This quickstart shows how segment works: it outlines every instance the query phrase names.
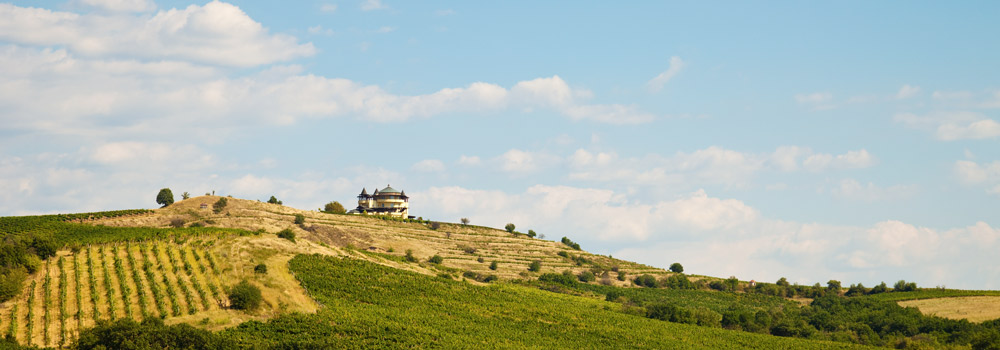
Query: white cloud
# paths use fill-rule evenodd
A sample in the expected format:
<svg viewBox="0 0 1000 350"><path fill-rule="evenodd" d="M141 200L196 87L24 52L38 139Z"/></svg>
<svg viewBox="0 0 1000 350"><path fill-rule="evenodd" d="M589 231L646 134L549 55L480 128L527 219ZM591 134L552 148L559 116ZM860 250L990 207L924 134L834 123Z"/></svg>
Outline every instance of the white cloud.
<svg viewBox="0 0 1000 350"><path fill-rule="evenodd" d="M334 34L334 31L331 29L322 27L321 25L317 25L315 26L309 27L307 31L311 34L320 34L329 36Z"/></svg>
<svg viewBox="0 0 1000 350"><path fill-rule="evenodd" d="M822 153L809 155L803 162L803 166L810 171L823 171L829 169L852 169L867 168L873 166L877 163L877 159L866 150L861 148L861 150L851 151L838 155L824 154Z"/></svg>
<svg viewBox="0 0 1000 350"><path fill-rule="evenodd" d="M322 4L320 7L320 11L328 13L333 13L334 11L335 13L338 8L339 7L335 4L325 3L327 4Z"/></svg>
<svg viewBox="0 0 1000 350"><path fill-rule="evenodd" d="M670 59L669 65L667 70L661 73L652 79L647 83L647 87L654 92L661 90L666 83L679 73L684 66L684 62L678 56L672 56Z"/></svg>
<svg viewBox="0 0 1000 350"><path fill-rule="evenodd" d="M156 9L156 4L151 0L77 0L82 4L110 11L119 12L148 12Z"/></svg>
<svg viewBox="0 0 1000 350"><path fill-rule="evenodd" d="M364 11L368 11L385 9L389 8L386 5L382 4L381 0L365 0L360 4L360 8Z"/></svg>
<svg viewBox="0 0 1000 350"><path fill-rule="evenodd" d="M518 149L512 149L497 157L495 160L503 171L510 173L523 174L534 172L546 167L552 166L556 164L560 161L558 158L544 153L523 151Z"/></svg>
<svg viewBox="0 0 1000 350"><path fill-rule="evenodd" d="M458 159L459 164L474 166L481 164L481 160L480 157L476 156L469 156L463 155Z"/></svg>
<svg viewBox="0 0 1000 350"><path fill-rule="evenodd" d="M1000 195L1000 161L994 161L990 163L984 163L980 164L976 162L968 160L960 160L955 162L953 167L953 171L959 181L967 185L977 185L986 186L986 192L995 195Z"/></svg>
<svg viewBox="0 0 1000 350"><path fill-rule="evenodd" d="M878 186L871 182L865 185L854 179L843 179L836 188L832 189L831 193L835 196L846 199L869 201L891 200L909 198L914 194L915 190L912 186L896 185L885 188Z"/></svg>
<svg viewBox="0 0 1000 350"><path fill-rule="evenodd" d="M933 130L935 138L945 141L951 141L969 139L987 139L1000 137L1000 123L977 112L935 112L924 115L917 115L910 113L903 113L895 115L894 120L911 128L923 130Z"/></svg>
<svg viewBox="0 0 1000 350"><path fill-rule="evenodd" d="M411 169L418 172L422 172L431 173L431 172L438 173L445 171L445 167L444 163L439 160L435 159L427 159L418 162L413 165Z"/></svg>
<svg viewBox="0 0 1000 350"><path fill-rule="evenodd" d="M897 99L907 99L912 97L918 94L921 90L919 86L912 86L907 84L903 85L897 93L896 96Z"/></svg>
<svg viewBox="0 0 1000 350"><path fill-rule="evenodd" d="M833 94L826 92L816 92L818 93L804 94L795 94L794 99L800 104L811 106L814 110L825 110L834 108L834 105L831 103L833 99Z"/></svg>
<svg viewBox="0 0 1000 350"><path fill-rule="evenodd" d="M0 39L20 44L65 47L72 52L92 57L101 57L125 55L155 60L190 60L212 64L248 67L284 61L313 55L316 51L312 44L299 44L293 36L273 34L234 5L213 1L202 6L192 5L184 9L161 10L151 17L120 13L111 15L81 14L20 7L8 4L0 4Z"/></svg>

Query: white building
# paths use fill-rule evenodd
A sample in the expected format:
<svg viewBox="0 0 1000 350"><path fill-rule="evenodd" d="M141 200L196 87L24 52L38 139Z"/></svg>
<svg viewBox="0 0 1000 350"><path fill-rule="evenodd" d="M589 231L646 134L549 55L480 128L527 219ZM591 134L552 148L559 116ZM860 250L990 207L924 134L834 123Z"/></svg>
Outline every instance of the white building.
<svg viewBox="0 0 1000 350"><path fill-rule="evenodd" d="M352 214L383 215L394 216L404 218L408 218L408 196L406 196L404 191L397 190L388 185L384 189L380 190L376 189L370 196L364 187L362 191L358 196L358 207L351 211Z"/></svg>

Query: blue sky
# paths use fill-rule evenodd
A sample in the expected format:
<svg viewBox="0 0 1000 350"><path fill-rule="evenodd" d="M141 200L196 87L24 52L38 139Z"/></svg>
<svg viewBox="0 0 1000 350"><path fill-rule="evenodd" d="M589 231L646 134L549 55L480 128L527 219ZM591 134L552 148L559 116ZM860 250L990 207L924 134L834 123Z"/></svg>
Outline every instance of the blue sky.
<svg viewBox="0 0 1000 350"><path fill-rule="evenodd" d="M677 260L691 273L772 281L783 276L805 285L833 279L870 286L881 281L912 280L923 286L1000 289L994 254L1000 247L1000 72L996 2L844 2L829 4L774 2L708 4L701 2L614 3L538 2L505 3L360 1L202 2L135 0L70 0L0 3L0 216L155 207L155 194L162 186L199 195L210 191L251 200L275 196L294 207L313 210L334 199L350 206L360 189L392 185L408 192L413 214L447 222L468 216L473 223L501 227L508 221L555 239L568 235L590 251L664 267Z"/></svg>

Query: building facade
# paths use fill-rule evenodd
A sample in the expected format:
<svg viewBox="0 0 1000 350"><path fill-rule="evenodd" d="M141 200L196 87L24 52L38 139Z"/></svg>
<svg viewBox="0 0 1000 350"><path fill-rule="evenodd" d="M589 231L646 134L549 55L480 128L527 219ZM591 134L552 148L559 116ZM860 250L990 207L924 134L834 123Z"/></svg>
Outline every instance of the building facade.
<svg viewBox="0 0 1000 350"><path fill-rule="evenodd" d="M358 196L358 207L351 211L352 214L383 215L405 218L409 217L408 195L407 197L404 191L394 189L389 185L381 190L376 189L372 194L368 194L365 187Z"/></svg>

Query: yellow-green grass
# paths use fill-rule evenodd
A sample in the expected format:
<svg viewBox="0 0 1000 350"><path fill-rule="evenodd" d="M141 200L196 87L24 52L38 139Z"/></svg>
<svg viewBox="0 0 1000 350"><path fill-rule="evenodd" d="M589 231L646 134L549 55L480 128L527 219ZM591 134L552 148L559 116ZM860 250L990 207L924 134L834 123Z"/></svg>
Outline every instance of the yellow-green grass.
<svg viewBox="0 0 1000 350"><path fill-rule="evenodd" d="M973 322L981 322L1000 318L1000 296L969 296L965 297L956 297L925 299L901 301L898 304L905 307L916 307L924 314L953 319L963 319Z"/></svg>

